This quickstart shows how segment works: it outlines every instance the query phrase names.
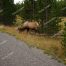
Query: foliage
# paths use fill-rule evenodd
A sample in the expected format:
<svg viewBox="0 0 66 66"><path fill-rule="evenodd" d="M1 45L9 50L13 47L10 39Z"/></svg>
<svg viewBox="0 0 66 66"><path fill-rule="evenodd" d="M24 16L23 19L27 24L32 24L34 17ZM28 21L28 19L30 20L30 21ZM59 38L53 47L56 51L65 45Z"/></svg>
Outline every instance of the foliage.
<svg viewBox="0 0 66 66"><path fill-rule="evenodd" d="M60 30L60 27L59 22L61 22L61 18L59 18L60 14L60 7L55 0L54 2L52 1L50 2L51 6L49 17L49 22L45 27L45 32L50 35L52 35L56 33Z"/></svg>
<svg viewBox="0 0 66 66"><path fill-rule="evenodd" d="M65 50L65 57L66 55L66 23L65 21L65 26L63 34L63 40L62 44Z"/></svg>
<svg viewBox="0 0 66 66"><path fill-rule="evenodd" d="M24 22L24 21L20 16L16 15L16 22L13 24L16 26L21 27Z"/></svg>
<svg viewBox="0 0 66 66"><path fill-rule="evenodd" d="M3 15L3 13L1 11L3 7L3 3L2 0L0 0L0 23L1 23Z"/></svg>
<svg viewBox="0 0 66 66"><path fill-rule="evenodd" d="M39 29L41 33L46 33L46 34L52 35L58 32L60 30L59 28L61 27L59 26L59 22L61 22L61 19L59 18L61 15L62 14L62 10L61 9L64 7L65 4L64 4L64 1L62 2L62 1L58 2L56 0L24 0L24 3L22 3L20 4L18 3L18 4L16 4L17 10L18 8L24 7L22 10L18 15L20 15L22 18L24 18L24 20L36 20L36 21L39 21L41 25L41 27ZM49 22L48 24L44 25L46 23ZM51 5L47 8L48 5ZM53 19L54 17L55 19ZM56 17L56 18L55 17ZM53 19L53 20L52 19ZM49 21L50 21L50 22Z"/></svg>
<svg viewBox="0 0 66 66"><path fill-rule="evenodd" d="M35 3L34 5L35 1L33 0L25 0L24 3L24 9L23 13L24 11L23 18L26 20L30 20L34 19L34 7Z"/></svg>
<svg viewBox="0 0 66 66"><path fill-rule="evenodd" d="M42 1L41 0L38 0L38 6L37 7L38 7L38 11L40 11L40 10L44 9L44 11L41 12L38 14L39 15L39 19L42 21L40 23L41 23L41 28L40 28L41 29L40 31L45 33L49 35L52 35L56 33L59 31L59 25L58 24L59 22L61 22L61 19L59 19L59 15L60 15L60 6L59 7L56 0L50 0L48 1L48 0L42 0ZM48 24L44 25L45 23L50 22ZM46 7L49 5L51 5L47 8ZM38 7L39 6L39 7ZM46 9L45 8L46 8ZM54 18L55 18L55 19Z"/></svg>
<svg viewBox="0 0 66 66"><path fill-rule="evenodd" d="M15 6L13 2L13 0L3 0L3 23L7 25L9 25L13 24L13 21L15 17L16 16L11 14L15 11Z"/></svg>

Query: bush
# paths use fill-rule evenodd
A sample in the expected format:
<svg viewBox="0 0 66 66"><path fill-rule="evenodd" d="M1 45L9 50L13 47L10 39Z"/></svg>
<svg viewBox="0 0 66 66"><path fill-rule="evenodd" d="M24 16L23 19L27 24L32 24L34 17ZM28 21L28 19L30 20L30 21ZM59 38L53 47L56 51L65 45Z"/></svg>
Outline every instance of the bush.
<svg viewBox="0 0 66 66"><path fill-rule="evenodd" d="M66 23L65 21L65 26L63 34L63 37L62 44L65 51L64 54L65 52L65 57L66 55Z"/></svg>
<svg viewBox="0 0 66 66"><path fill-rule="evenodd" d="M17 26L23 26L21 25L25 22L24 21L21 17L17 15L16 18L16 22L14 22L14 25Z"/></svg>

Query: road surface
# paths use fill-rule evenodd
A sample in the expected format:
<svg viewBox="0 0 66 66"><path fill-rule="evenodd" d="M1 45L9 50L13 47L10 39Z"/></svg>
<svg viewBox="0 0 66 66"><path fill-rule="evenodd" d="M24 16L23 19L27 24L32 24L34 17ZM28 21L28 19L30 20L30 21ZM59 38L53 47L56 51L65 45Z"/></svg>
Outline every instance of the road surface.
<svg viewBox="0 0 66 66"><path fill-rule="evenodd" d="M21 40L17 40L15 37L11 36L7 35L9 34L4 33L0 33L0 66L65 66L65 65L57 61L58 60L51 59L51 57L46 54L44 54L41 50L34 48L28 47L26 43L25 45L25 43L20 41Z"/></svg>

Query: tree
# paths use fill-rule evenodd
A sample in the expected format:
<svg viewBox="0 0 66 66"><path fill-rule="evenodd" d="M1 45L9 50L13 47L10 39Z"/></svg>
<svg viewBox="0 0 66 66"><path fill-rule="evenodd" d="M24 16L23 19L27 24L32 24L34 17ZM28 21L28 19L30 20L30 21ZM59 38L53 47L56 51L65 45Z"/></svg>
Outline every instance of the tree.
<svg viewBox="0 0 66 66"><path fill-rule="evenodd" d="M19 3L15 4L17 12L20 8L21 10L16 14L22 17L23 19L24 13L24 9L21 9L24 7L24 3L22 2L23 3Z"/></svg>
<svg viewBox="0 0 66 66"><path fill-rule="evenodd" d="M40 28L40 32L42 32L42 33L45 32L45 29L44 29L44 23L46 23L49 20L50 10L52 9L50 8L50 3L51 1L50 0L37 0L37 11L38 11L38 15L37 15L38 20L40 20L40 23L41 23L41 28ZM48 6L49 6L49 7ZM48 7L48 8L47 8Z"/></svg>
<svg viewBox="0 0 66 66"><path fill-rule="evenodd" d="M63 34L62 45L65 51L64 54L65 52L65 57L66 55L66 23L65 21L65 26Z"/></svg>
<svg viewBox="0 0 66 66"><path fill-rule="evenodd" d="M65 16L66 18L66 0L65 0L61 2L62 6L62 9L61 16Z"/></svg>
<svg viewBox="0 0 66 66"><path fill-rule="evenodd" d="M24 4L23 7L24 5L23 14L22 15L25 20L31 20L35 19L34 15L35 17L35 11L34 13L35 9L34 11L35 7L35 0L24 0Z"/></svg>
<svg viewBox="0 0 66 66"><path fill-rule="evenodd" d="M0 23L2 21L3 13L2 11L3 7L3 2L4 1L0 0Z"/></svg>
<svg viewBox="0 0 66 66"><path fill-rule="evenodd" d="M49 14L50 12L49 17L50 18L48 22L50 22L46 25L45 29L47 30L45 32L50 35L54 35L56 33L60 30L59 22L61 22L61 19L59 18L61 13L59 5L56 0L51 0L50 4L51 6L51 8Z"/></svg>
<svg viewBox="0 0 66 66"><path fill-rule="evenodd" d="M16 16L11 14L15 11L15 7L14 2L13 0L3 0L3 23L7 25L9 25L13 24L13 21L15 17Z"/></svg>

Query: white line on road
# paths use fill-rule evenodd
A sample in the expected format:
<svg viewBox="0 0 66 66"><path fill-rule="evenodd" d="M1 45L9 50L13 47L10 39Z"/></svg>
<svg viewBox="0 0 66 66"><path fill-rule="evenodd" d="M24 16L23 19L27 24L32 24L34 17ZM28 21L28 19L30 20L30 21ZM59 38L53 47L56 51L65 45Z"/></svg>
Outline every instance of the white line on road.
<svg viewBox="0 0 66 66"><path fill-rule="evenodd" d="M5 40L1 42L0 45L4 44L9 40Z"/></svg>
<svg viewBox="0 0 66 66"><path fill-rule="evenodd" d="M1 58L3 60L4 60L10 56L11 56L15 53L14 52L10 52L9 54Z"/></svg>

